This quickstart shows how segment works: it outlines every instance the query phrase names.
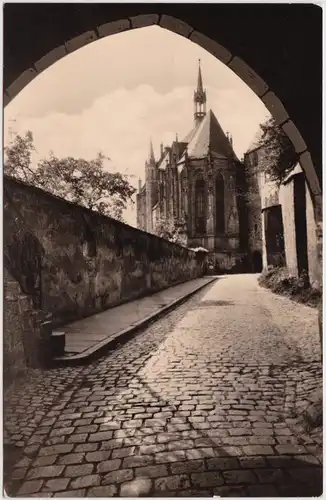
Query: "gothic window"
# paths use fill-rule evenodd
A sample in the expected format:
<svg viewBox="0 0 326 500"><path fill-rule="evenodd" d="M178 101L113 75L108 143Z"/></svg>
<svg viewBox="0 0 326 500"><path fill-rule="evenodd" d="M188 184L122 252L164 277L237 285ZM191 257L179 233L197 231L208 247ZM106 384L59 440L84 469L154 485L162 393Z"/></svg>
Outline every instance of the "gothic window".
<svg viewBox="0 0 326 500"><path fill-rule="evenodd" d="M195 221L196 233L203 234L206 232L206 217L205 194L205 182L203 178L199 176L196 181L195 186Z"/></svg>
<svg viewBox="0 0 326 500"><path fill-rule="evenodd" d="M216 177L215 188L216 211L216 232L219 234L224 234L225 230L225 218L224 195L224 182L223 177L219 172Z"/></svg>

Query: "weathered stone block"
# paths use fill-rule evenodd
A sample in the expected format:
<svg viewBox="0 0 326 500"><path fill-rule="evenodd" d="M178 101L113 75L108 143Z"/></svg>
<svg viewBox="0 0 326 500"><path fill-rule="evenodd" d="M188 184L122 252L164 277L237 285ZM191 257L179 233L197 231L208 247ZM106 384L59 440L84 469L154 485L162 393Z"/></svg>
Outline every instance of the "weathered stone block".
<svg viewBox="0 0 326 500"><path fill-rule="evenodd" d="M309 152L307 151L300 155L299 161L301 166L305 173L310 189L314 196L315 195L320 195L321 193L321 188L319 180Z"/></svg>
<svg viewBox="0 0 326 500"><path fill-rule="evenodd" d="M85 476L91 474L94 468L94 464L84 464L82 465L75 465L67 466L65 469L64 473L65 477L76 477L80 476L85 475Z"/></svg>
<svg viewBox="0 0 326 500"><path fill-rule="evenodd" d="M182 475L176 475L160 478L155 480L155 491L158 492L171 491L175 491L179 489L183 489L188 488L190 487L190 483L188 475L184 475L180 474Z"/></svg>
<svg viewBox="0 0 326 500"><path fill-rule="evenodd" d="M227 484L243 484L245 483L254 484L258 481L255 475L252 471L248 470L233 470L231 471L225 471L223 472L223 476Z"/></svg>
<svg viewBox="0 0 326 500"><path fill-rule="evenodd" d="M37 76L38 72L33 68L29 68L20 75L6 90L6 92L10 99L12 99L27 85Z"/></svg>
<svg viewBox="0 0 326 500"><path fill-rule="evenodd" d="M63 45L52 50L36 62L34 65L37 71L40 73L56 62L67 54L67 50L65 46Z"/></svg>
<svg viewBox="0 0 326 500"><path fill-rule="evenodd" d="M44 491L49 491L54 492L64 490L67 488L69 481L69 479L65 478L58 478L56 479L52 479L46 482L45 486L44 487Z"/></svg>
<svg viewBox="0 0 326 500"><path fill-rule="evenodd" d="M100 37L103 37L119 33L127 30L130 29L130 20L128 19L122 19L124 20L115 21L104 24L98 27L98 32Z"/></svg>
<svg viewBox="0 0 326 500"><path fill-rule="evenodd" d="M171 16L165 15L163 15L160 20L159 24L161 27L169 30L185 37L188 37L189 35L193 30L193 28L183 21L182 21Z"/></svg>
<svg viewBox="0 0 326 500"><path fill-rule="evenodd" d="M286 445L279 445L275 446L276 451L280 454L281 454L288 455L286 454L292 455L307 454L307 451L305 447L300 445L288 444L284 444Z"/></svg>
<svg viewBox="0 0 326 500"><path fill-rule="evenodd" d="M260 76L241 59L235 56L228 65L257 95L261 96L267 92L268 88L267 84L264 81Z"/></svg>
<svg viewBox="0 0 326 500"><path fill-rule="evenodd" d="M5 107L8 103L9 105L10 100L11 100L9 96L5 91L3 94L3 107Z"/></svg>
<svg viewBox="0 0 326 500"><path fill-rule="evenodd" d="M60 476L63 471L64 467L65 466L52 465L50 466L45 466L41 467L33 468L28 472L27 479L49 478L54 478L52 477Z"/></svg>
<svg viewBox="0 0 326 500"><path fill-rule="evenodd" d="M232 54L227 49L208 37L196 31L193 31L190 36L190 40L199 45L205 49L222 62L228 64L232 58Z"/></svg>
<svg viewBox="0 0 326 500"><path fill-rule="evenodd" d="M293 144L296 152L301 153L307 149L306 143L305 142L300 133L295 125L292 121L288 121L282 125L282 127L285 133L286 133Z"/></svg>
<svg viewBox="0 0 326 500"><path fill-rule="evenodd" d="M31 494L39 492L43 484L43 480L31 480L33 481L28 481L24 482L18 492L18 496L22 496Z"/></svg>
<svg viewBox="0 0 326 500"><path fill-rule="evenodd" d="M104 476L102 483L104 485L119 483L132 480L133 478L133 471L130 469L122 469L115 471L111 472Z"/></svg>
<svg viewBox="0 0 326 500"><path fill-rule="evenodd" d="M68 454L63 456L59 458L58 464L66 465L75 464L81 464L84 458L84 453L71 453L73 454ZM51 455L50 457L46 457L48 458L52 458Z"/></svg>
<svg viewBox="0 0 326 500"><path fill-rule="evenodd" d="M73 444L57 444L59 445L50 446L46 446L41 448L39 455L42 456L52 455L69 453L71 452L73 448Z"/></svg>
<svg viewBox="0 0 326 500"><path fill-rule="evenodd" d="M130 18L132 26L132 28L140 28L149 26L154 25L158 23L159 17L157 14L144 14L146 15L141 15L132 17Z"/></svg>
<svg viewBox="0 0 326 500"><path fill-rule="evenodd" d="M86 491L85 489L78 489L74 490L70 490L62 492L55 493L54 496L55 497L65 497L63 498L77 497L82 498L80 497L85 497Z"/></svg>
<svg viewBox="0 0 326 500"><path fill-rule="evenodd" d="M110 485L108 486L103 486L93 487L88 490L88 495L86 496L92 497L96 497L109 498L117 495L117 487L114 485Z"/></svg>
<svg viewBox="0 0 326 500"><path fill-rule="evenodd" d="M282 103L273 92L270 91L262 97L262 100L269 111L272 115L278 125L282 124L283 123L290 118Z"/></svg>
<svg viewBox="0 0 326 500"><path fill-rule="evenodd" d="M104 441L112 439L113 433L112 431L107 431L105 432L98 432L90 435L89 440L89 442Z"/></svg>
<svg viewBox="0 0 326 500"><path fill-rule="evenodd" d="M194 486L197 487L212 487L221 485L225 482L222 476L219 472L214 472L211 471L207 472L197 473L191 474L191 480Z"/></svg>
<svg viewBox="0 0 326 500"><path fill-rule="evenodd" d="M94 475L85 475L81 477L77 477L77 478L72 480L70 484L71 489L72 488L86 488L95 486L99 486L101 481L101 477L96 474L92 474Z"/></svg>
<svg viewBox="0 0 326 500"><path fill-rule="evenodd" d="M101 461L97 466L97 472L102 474L108 472L114 471L118 469L120 469L119 468L121 464L121 460L119 459L112 459L114 460L109 460Z"/></svg>
<svg viewBox="0 0 326 500"><path fill-rule="evenodd" d="M120 495L123 497L146 496L150 493L152 486L152 481L146 478L138 477L128 482L122 483L120 491Z"/></svg>
<svg viewBox="0 0 326 500"><path fill-rule="evenodd" d="M79 49L84 46L96 40L97 39L97 35L95 31L88 31L66 42L65 45L66 48L69 53Z"/></svg>
<svg viewBox="0 0 326 500"><path fill-rule="evenodd" d="M150 466L142 467L138 467L135 469L135 473L136 477L141 476L150 478L163 477L168 475L168 470L166 465L148 465Z"/></svg>
<svg viewBox="0 0 326 500"><path fill-rule="evenodd" d="M270 447L272 446L264 445L266 446L260 445L251 445L249 446L243 446L243 450L246 455L272 455L274 450Z"/></svg>

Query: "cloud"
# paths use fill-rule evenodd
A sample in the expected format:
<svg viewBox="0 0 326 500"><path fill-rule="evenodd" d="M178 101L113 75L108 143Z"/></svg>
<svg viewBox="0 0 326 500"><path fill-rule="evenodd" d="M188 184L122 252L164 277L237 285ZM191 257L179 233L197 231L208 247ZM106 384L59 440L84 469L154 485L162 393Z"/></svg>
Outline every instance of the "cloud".
<svg viewBox="0 0 326 500"><path fill-rule="evenodd" d="M189 87L179 87L164 95L157 92L150 85L143 85L131 90L121 88L99 98L79 114L52 113L40 118L27 116L18 118L14 128L16 132L23 133L30 129L33 133L36 148L39 156L47 156L51 150L58 156L72 156L91 159L100 151L110 157L109 169L123 172L134 175L133 183L136 188L138 176L144 180L144 163L148 156L150 137L153 141L155 152L158 156L161 140L166 145L173 141L177 132L181 141L193 126L192 105L193 89ZM250 143L266 113L258 99L256 106L234 91L207 88L209 105L215 113L225 131L231 131L236 152L240 157ZM134 214L132 221L129 217L129 222L135 223Z"/></svg>

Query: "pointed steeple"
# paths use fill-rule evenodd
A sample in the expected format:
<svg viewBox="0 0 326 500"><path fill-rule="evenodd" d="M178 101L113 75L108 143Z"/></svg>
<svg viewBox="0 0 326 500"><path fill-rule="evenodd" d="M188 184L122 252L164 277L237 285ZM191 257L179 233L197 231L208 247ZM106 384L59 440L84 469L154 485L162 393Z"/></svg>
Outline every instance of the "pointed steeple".
<svg viewBox="0 0 326 500"><path fill-rule="evenodd" d="M151 164L155 163L155 158L154 153L152 140L150 140L150 147L149 154L149 158L148 162Z"/></svg>
<svg viewBox="0 0 326 500"><path fill-rule="evenodd" d="M199 60L198 78L197 83L197 93L201 93L205 92L203 91L202 72L201 74L200 58Z"/></svg>
<svg viewBox="0 0 326 500"><path fill-rule="evenodd" d="M200 123L205 116L206 114L206 92L203 88L203 83L201 70L200 59L199 60L199 64L197 84L197 89L194 93L194 114L195 122L196 124Z"/></svg>

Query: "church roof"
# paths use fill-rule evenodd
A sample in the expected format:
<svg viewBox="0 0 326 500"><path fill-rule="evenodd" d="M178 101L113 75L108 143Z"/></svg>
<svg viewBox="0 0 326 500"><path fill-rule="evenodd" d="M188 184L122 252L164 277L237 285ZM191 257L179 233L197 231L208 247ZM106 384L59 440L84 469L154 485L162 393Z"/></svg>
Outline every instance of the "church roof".
<svg viewBox="0 0 326 500"><path fill-rule="evenodd" d="M194 134L188 145L188 158L201 158L206 156L209 152L217 154L219 156L226 158L230 156L235 156L231 145L220 125L212 110L209 110L205 117L196 129Z"/></svg>
<svg viewBox="0 0 326 500"><path fill-rule="evenodd" d="M199 125L200 124L196 124L192 129L186 136L183 140L182 142L187 143L189 143L193 138L198 129Z"/></svg>
<svg viewBox="0 0 326 500"><path fill-rule="evenodd" d="M172 152L177 154L178 158L180 158L183 154L187 146L187 142L184 141L180 142L176 142L175 140L172 144Z"/></svg>

